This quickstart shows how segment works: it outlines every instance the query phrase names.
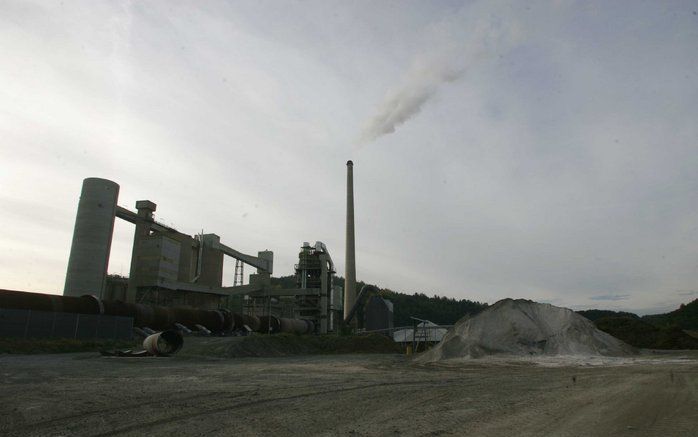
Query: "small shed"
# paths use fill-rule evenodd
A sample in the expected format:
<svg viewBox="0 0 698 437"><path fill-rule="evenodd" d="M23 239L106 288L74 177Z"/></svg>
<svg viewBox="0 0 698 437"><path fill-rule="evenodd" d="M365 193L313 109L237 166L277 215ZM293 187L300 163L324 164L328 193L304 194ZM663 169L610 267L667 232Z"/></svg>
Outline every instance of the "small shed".
<svg viewBox="0 0 698 437"><path fill-rule="evenodd" d="M416 341L422 343L437 343L441 341L443 337L447 332L447 328L442 328L438 325L428 320L418 323L416 330ZM415 338L415 330L412 328L408 328L404 329L401 329L394 332L393 337L394 341L400 343L412 343Z"/></svg>

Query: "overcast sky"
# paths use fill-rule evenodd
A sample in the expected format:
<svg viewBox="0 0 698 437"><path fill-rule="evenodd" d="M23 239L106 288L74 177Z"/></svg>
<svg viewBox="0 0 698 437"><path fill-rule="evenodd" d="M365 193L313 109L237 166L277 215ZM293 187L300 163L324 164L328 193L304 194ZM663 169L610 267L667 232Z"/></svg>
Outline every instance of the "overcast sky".
<svg viewBox="0 0 698 437"><path fill-rule="evenodd" d="M135 200L148 199L158 204L156 218L186 233L211 232L220 235L224 243L243 252L275 251L275 276L291 274L302 241L325 241L342 276L344 272L345 160L355 160L357 278L390 289L494 302L503 297L523 297L575 308L625 309L642 313L664 311L698 298L698 2L640 1L459 2L355 1L107 1L0 1L0 288L62 293L77 202L83 177L103 177L121 184L119 204L134 210ZM133 227L117 219L109 272L128 275ZM226 262L225 284L232 284L234 261Z"/></svg>

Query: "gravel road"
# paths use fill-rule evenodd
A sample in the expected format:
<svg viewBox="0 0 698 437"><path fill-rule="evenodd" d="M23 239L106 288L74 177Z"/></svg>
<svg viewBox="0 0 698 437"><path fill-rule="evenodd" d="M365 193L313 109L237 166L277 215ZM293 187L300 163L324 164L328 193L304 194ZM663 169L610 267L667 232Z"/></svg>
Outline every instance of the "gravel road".
<svg viewBox="0 0 698 437"><path fill-rule="evenodd" d="M106 358L84 353L53 355L0 355L0 373L2 400L0 404L0 436L93 436L134 435L176 436L289 435L424 436L453 435L492 436L695 436L698 429L698 355L674 354L619 366L547 367L527 363L483 362L445 366L418 366L397 355L310 356L216 360L190 357L156 358Z"/></svg>

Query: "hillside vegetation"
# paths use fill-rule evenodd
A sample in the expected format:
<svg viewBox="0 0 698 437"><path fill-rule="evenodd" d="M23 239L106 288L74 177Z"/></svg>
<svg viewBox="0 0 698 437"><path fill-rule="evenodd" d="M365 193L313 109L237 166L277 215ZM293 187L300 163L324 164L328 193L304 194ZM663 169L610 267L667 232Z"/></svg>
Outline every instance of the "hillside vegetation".
<svg viewBox="0 0 698 437"><path fill-rule="evenodd" d="M466 315L473 315L478 313L487 307L487 304L463 299L456 299L435 295L430 297L422 293L416 293L412 295L392 291L387 289L381 291L381 296L393 302L394 306L394 326L411 326L414 321L409 317L414 317L431 321L440 325L450 325L454 324L461 318Z"/></svg>
<svg viewBox="0 0 698 437"><path fill-rule="evenodd" d="M657 349L698 349L698 339L692 337L676 326L670 326L658 327L638 318L624 317L604 317L595 321L596 326L601 330L606 332L623 341L635 347Z"/></svg>
<svg viewBox="0 0 698 437"><path fill-rule="evenodd" d="M698 339L688 333L698 330L698 299L687 304L683 304L676 310L665 314L647 315L641 317L633 313L594 309L577 312L593 321L598 328L636 347L658 349L698 349Z"/></svg>
<svg viewBox="0 0 698 437"><path fill-rule="evenodd" d="M687 304L682 304L677 310L664 314L652 315L644 316L642 319L647 321L655 325L664 327L675 326L685 330L698 330L698 299L697 299Z"/></svg>
<svg viewBox="0 0 698 437"><path fill-rule="evenodd" d="M594 309L577 311L581 315L592 321L595 321L602 318L611 317L627 317L637 319L639 319L639 316L633 313L618 311L605 310Z"/></svg>

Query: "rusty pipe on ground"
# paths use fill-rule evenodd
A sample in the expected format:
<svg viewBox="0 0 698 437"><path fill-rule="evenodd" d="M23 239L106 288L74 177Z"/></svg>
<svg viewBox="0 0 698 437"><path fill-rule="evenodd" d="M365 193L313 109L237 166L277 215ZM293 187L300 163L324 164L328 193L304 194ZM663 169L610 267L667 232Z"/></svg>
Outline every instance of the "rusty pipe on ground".
<svg viewBox="0 0 698 437"><path fill-rule="evenodd" d="M160 332L147 336L143 342L143 347L149 354L157 356L171 356L180 350L183 345L183 336L177 331L171 330L168 330Z"/></svg>

